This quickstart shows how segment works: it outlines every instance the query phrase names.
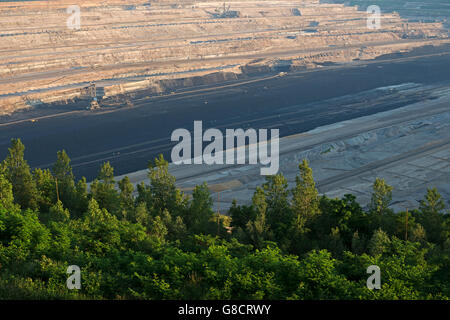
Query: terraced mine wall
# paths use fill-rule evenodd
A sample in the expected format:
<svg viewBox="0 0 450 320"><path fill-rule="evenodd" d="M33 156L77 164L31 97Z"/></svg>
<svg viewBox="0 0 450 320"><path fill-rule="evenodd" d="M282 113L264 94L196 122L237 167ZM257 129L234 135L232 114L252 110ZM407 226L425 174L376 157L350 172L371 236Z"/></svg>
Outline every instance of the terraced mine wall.
<svg viewBox="0 0 450 320"><path fill-rule="evenodd" d="M167 93L177 88L226 81L250 75L320 67L325 63L344 63L356 60L372 59L381 55L410 49L428 44L437 44L448 41L448 35L441 23L409 23L406 31L405 22L396 12L383 14L381 29L367 29L367 14L356 7L313 0L296 1L290 0L272 1L268 0L215 2L211 1L164 0L154 1L135 0L89 1L59 1L0 2L0 114L8 114L17 110L45 104L94 97L86 95L85 88L94 84L102 93L99 99L125 94L138 90L148 90L149 94ZM67 22L71 14L66 11L70 5L78 5L80 9L80 28L69 28Z"/></svg>

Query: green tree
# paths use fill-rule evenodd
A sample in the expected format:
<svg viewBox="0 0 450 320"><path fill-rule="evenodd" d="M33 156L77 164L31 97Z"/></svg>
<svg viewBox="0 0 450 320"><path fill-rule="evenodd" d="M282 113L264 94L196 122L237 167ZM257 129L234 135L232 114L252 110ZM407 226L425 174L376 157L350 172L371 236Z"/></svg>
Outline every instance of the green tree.
<svg viewBox="0 0 450 320"><path fill-rule="evenodd" d="M289 299L313 299L317 300L326 299L349 299L358 295L359 294L359 290L358 286L346 279L344 275L340 274L338 267L340 262L333 258L327 250L313 250L307 254L306 258L302 260L299 267L300 273L300 280L298 283L298 288L294 294Z"/></svg>
<svg viewBox="0 0 450 320"><path fill-rule="evenodd" d="M176 188L175 181L175 177L170 174L168 168L168 162L164 159L162 155L159 155L153 163L149 163L149 168L148 176L150 180L150 185L146 185L142 184L138 185L138 192L137 203L145 202L150 213L154 217L161 214L166 209L174 216L182 215L187 205L187 200L178 188Z"/></svg>
<svg viewBox="0 0 450 320"><path fill-rule="evenodd" d="M213 202L206 181L204 183L195 187L192 194L192 201L190 202L189 209L183 219L186 223L186 227L193 233L207 233L211 232L213 227L211 221L214 213L212 207Z"/></svg>
<svg viewBox="0 0 450 320"><path fill-rule="evenodd" d="M415 214L418 223L419 223L425 228L426 234L428 240L434 243L442 244L447 238L444 233L445 227L445 219L444 214L445 204L436 188L428 188L427 193L424 198L420 203L419 210L417 214Z"/></svg>
<svg viewBox="0 0 450 320"><path fill-rule="evenodd" d="M299 174L296 178L296 185L292 192L293 196L292 203L292 208L296 221L295 221L298 232L303 233L309 231L306 224L320 214L318 189L317 191L313 177L312 170L309 166L308 162L305 158L299 165Z"/></svg>
<svg viewBox="0 0 450 320"><path fill-rule="evenodd" d="M410 240L414 242L418 242L422 244L425 244L427 239L426 232L422 225L420 224L415 224L415 226L413 227L409 237Z"/></svg>
<svg viewBox="0 0 450 320"><path fill-rule="evenodd" d="M213 215L211 197L206 183L195 187L192 199L184 196L175 186L175 179L168 173L168 163L160 156L149 169L150 184L138 186L138 198L133 197L134 188L127 177L118 183L120 191L115 190L113 167L104 163L89 195L85 177L74 186L74 208L70 208L62 201L56 199L56 180L50 170L35 169L32 175L37 191L37 210L25 209L14 202L17 188L13 182L23 183L27 166L23 159L23 150L18 143L0 167L0 299L277 299L450 299L450 220L444 210L444 201L436 190L430 189L418 209L413 209L408 221L408 241L403 240L406 226L405 212L394 213L388 206L391 190L382 180L376 181L372 210L363 210L353 195L345 195L341 200L317 196L308 164L303 161L292 199L284 175L267 177L265 183L255 190L250 206L238 206L234 200L228 216ZM64 287L68 263L82 267L83 289L69 291ZM366 268L371 265L380 266L382 290L368 290ZM73 181L68 157L61 152L54 172L62 180ZM308 199L319 199L318 211L301 224L303 233L298 232L297 212L310 213L306 208L316 201L305 201L305 195L314 195ZM231 225L232 233L217 232L217 220L220 227ZM15 169L20 175L9 176ZM105 207L114 208L110 213Z"/></svg>
<svg viewBox="0 0 450 320"><path fill-rule="evenodd" d="M120 188L120 193L119 195L121 212L120 217L128 220L132 217L134 209L134 202L135 200L133 196L134 189L134 185L133 185L127 175L123 179L118 182L119 190Z"/></svg>
<svg viewBox="0 0 450 320"><path fill-rule="evenodd" d="M243 205L241 206L237 205L237 201L233 200L231 206L229 210L229 214L231 218L231 225L230 225L233 230L233 234L242 233L246 228L248 222L255 220L256 216L256 212L253 206L247 206ZM237 238L242 239L241 236Z"/></svg>
<svg viewBox="0 0 450 320"><path fill-rule="evenodd" d="M114 170L110 164L111 163L107 162L102 165L98 175L91 185L91 192L92 196L97 202L101 208L105 208L110 213L117 215L119 214L120 202L118 193L116 189L115 189Z"/></svg>
<svg viewBox="0 0 450 320"><path fill-rule="evenodd" d="M130 221L139 223L143 225L144 226L148 226L150 222L150 216L148 212L146 203L142 202L138 203L135 209L133 218L131 219L130 220Z"/></svg>
<svg viewBox="0 0 450 320"><path fill-rule="evenodd" d="M104 208L100 208L100 207L95 199L90 199L87 212L84 215L84 219L73 222L74 235L73 240L81 250L92 253L92 254L102 256L109 252L113 252L123 248L121 239L120 226L118 219Z"/></svg>
<svg viewBox="0 0 450 320"><path fill-rule="evenodd" d="M50 239L50 234L47 228L41 224L36 213L28 209L22 212L18 209L6 210L0 206L0 265L7 266L19 273L26 272L27 262L39 257L49 249Z"/></svg>
<svg viewBox="0 0 450 320"><path fill-rule="evenodd" d="M379 229L373 235L369 242L368 247L370 254L374 256L376 255L380 255L387 251L391 242L389 236L383 230Z"/></svg>
<svg viewBox="0 0 450 320"><path fill-rule="evenodd" d="M376 230L380 228L389 234L395 234L396 230L397 222L396 224L397 217L393 211L388 207L391 203L392 199L392 192L393 188L386 183L384 179L375 178L376 179L373 185L373 191L370 204L369 205L369 217L370 223L372 230Z"/></svg>
<svg viewBox="0 0 450 320"><path fill-rule="evenodd" d="M255 220L249 220L246 226L249 237L253 245L258 249L262 249L265 240L267 239L269 231L269 227L267 223L266 218L267 204L265 195L263 189L258 186L252 199L252 206L256 214Z"/></svg>
<svg viewBox="0 0 450 320"><path fill-rule="evenodd" d="M49 169L43 169L38 168L33 171L33 178L36 184L39 194L39 209L41 213L47 213L52 205L56 202L57 198L56 189L56 185L55 180L52 174Z"/></svg>
<svg viewBox="0 0 450 320"><path fill-rule="evenodd" d="M167 239L171 241L180 240L185 238L188 233L186 226L183 221L182 216L177 216L174 220L168 211L164 210L163 214L160 217L165 226L167 230ZM152 228L154 228L155 224L153 219L153 223L151 227Z"/></svg>
<svg viewBox="0 0 450 320"><path fill-rule="evenodd" d="M9 154L3 163L5 175L12 185L15 202L19 204L23 208L38 209L38 202L39 194L34 180L30 171L30 168L26 160L24 160L24 152L25 148L20 139L11 139L11 146L9 149Z"/></svg>
<svg viewBox="0 0 450 320"><path fill-rule="evenodd" d="M422 213L424 213L436 215L443 214L444 208L445 210L445 205L443 200L440 194L436 188L428 188L424 200L423 199L420 203L420 207L419 208Z"/></svg>
<svg viewBox="0 0 450 320"><path fill-rule="evenodd" d="M330 199L325 196L321 197L320 202L320 209L321 213L311 225L311 231L309 237L314 243L322 247L331 240L330 237L336 239L337 234L347 250L351 249L354 236L356 231L359 239L364 239L372 234L368 224L368 217L357 202L355 196L347 194L341 199Z"/></svg>
<svg viewBox="0 0 450 320"><path fill-rule="evenodd" d="M358 254L363 254L361 253L365 252L366 247L366 243L365 239L360 236L358 232L359 231L356 231L353 236L352 239L351 248L351 252Z"/></svg>
<svg viewBox="0 0 450 320"><path fill-rule="evenodd" d="M155 216L157 217L153 218L150 226L150 231L152 236L157 240L162 243L165 242L165 239L168 233L168 230L161 216Z"/></svg>
<svg viewBox="0 0 450 320"><path fill-rule="evenodd" d="M267 208L267 213L266 218L270 229L273 233L273 239L270 240L276 241L282 249L286 249L290 244L292 239L291 235L294 219L288 197L289 195L287 179L281 174L276 175L266 177L266 181L263 185L263 189L266 196Z"/></svg>
<svg viewBox="0 0 450 320"><path fill-rule="evenodd" d="M373 191L370 204L370 211L380 215L385 213L389 211L388 208L392 200L392 193L393 187L388 185L384 179L375 178L376 179L373 185Z"/></svg>
<svg viewBox="0 0 450 320"><path fill-rule="evenodd" d="M74 218L78 218L82 217L85 212L87 211L88 207L89 197L87 189L87 184L86 179L87 178L83 177L77 182L75 189L75 197L76 199L74 208L71 209L71 214Z"/></svg>
<svg viewBox="0 0 450 320"><path fill-rule="evenodd" d="M69 220L70 216L69 210L63 207L63 203L59 200L57 203L50 208L48 216L48 221L62 222L66 222Z"/></svg>
<svg viewBox="0 0 450 320"><path fill-rule="evenodd" d="M76 207L76 193L74 177L70 163L70 159L64 149L57 152L57 159L52 169L53 175L58 186L58 195L63 204L69 208L72 208Z"/></svg>
<svg viewBox="0 0 450 320"><path fill-rule="evenodd" d="M0 205L1 205L6 209L10 209L14 207L14 201L12 187L11 183L7 180L3 174L0 174Z"/></svg>

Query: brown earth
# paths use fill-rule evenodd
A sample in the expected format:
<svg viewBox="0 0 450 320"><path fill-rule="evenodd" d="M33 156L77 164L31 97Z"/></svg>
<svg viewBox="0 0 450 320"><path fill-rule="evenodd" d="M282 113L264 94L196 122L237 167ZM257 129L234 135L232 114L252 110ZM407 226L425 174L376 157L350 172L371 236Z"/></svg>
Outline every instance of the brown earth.
<svg viewBox="0 0 450 320"><path fill-rule="evenodd" d="M41 103L61 102L77 98L108 97L147 88L152 95L168 92L179 86L191 87L201 84L225 81L251 73L262 73L319 67L324 63L343 63L374 58L384 54L409 50L424 45L448 42L447 33L439 23L408 23L395 14L382 14L381 29L367 29L367 12L338 4L323 4L316 0L294 1L271 1L267 0L218 2L210 1L161 0L152 2L140 0L86 1L54 1L0 2L0 77L0 114L6 114ZM81 8L81 29L69 29L66 22L70 15L66 12L67 6L76 4ZM97 86L93 92L85 89L92 82Z"/></svg>

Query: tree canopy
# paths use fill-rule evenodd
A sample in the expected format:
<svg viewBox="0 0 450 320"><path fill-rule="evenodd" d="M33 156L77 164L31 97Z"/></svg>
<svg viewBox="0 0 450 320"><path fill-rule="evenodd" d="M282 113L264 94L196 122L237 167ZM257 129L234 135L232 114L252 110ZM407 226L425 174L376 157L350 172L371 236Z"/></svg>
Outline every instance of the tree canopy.
<svg viewBox="0 0 450 320"><path fill-rule="evenodd" d="M362 207L351 193L338 200L321 196L316 188L311 168L306 160L300 163L298 176L291 190L284 175L267 176L265 183L255 189L250 205L240 205L234 201L227 217L213 212L210 190L205 182L197 187L188 195L177 188L175 178L169 173L167 161L161 156L148 166L149 183L135 186L128 177L116 182L112 165L107 163L102 164L97 178L88 187L85 177L77 181L73 175L69 157L65 151L59 151L52 169L30 169L24 157L24 146L19 139L13 139L7 157L0 166L0 299L448 299L450 278L450 223L443 199L435 188L430 188L418 208L408 212L395 212L389 208L393 189L382 179L374 180L372 200L367 208ZM68 265L80 266L83 284L80 290L69 290L66 286ZM369 290L366 285L369 265L378 265L382 272L381 289Z"/></svg>

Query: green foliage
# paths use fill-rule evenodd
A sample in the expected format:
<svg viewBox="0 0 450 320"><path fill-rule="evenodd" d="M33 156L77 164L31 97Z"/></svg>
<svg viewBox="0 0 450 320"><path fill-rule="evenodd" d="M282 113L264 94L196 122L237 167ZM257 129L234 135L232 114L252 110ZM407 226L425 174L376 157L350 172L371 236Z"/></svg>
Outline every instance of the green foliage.
<svg viewBox="0 0 450 320"><path fill-rule="evenodd" d="M184 216L184 220L188 229L195 233L199 233L204 232L212 227L208 225L213 215L212 206L213 202L208 188L206 183L201 184L203 185L199 185L194 188L192 196L192 200L190 204L189 209Z"/></svg>
<svg viewBox="0 0 450 320"><path fill-rule="evenodd" d="M96 180L88 188L85 178L75 181L67 154L59 151L52 171L37 169L31 174L23 157L24 147L19 140L13 140L9 155L0 168L0 299L448 299L450 295L450 223L441 198L436 189L429 189L418 210L413 210L406 221L406 212L394 213L389 207L392 189L382 180L376 180L370 210L363 210L353 195L345 195L341 200L319 196L307 161L301 162L295 187L291 191L283 174L267 177L265 183L256 189L250 206L240 206L234 201L228 216L213 213L210 191L205 183L196 187L188 198L176 186L175 178L169 173L167 162L160 155L149 168L150 184L138 184L136 197L134 187L127 176L116 184L110 163L103 164ZM81 268L82 290L66 289L67 269L68 265L77 265ZM371 265L380 266L382 289L368 290L366 268Z"/></svg>
<svg viewBox="0 0 450 320"><path fill-rule="evenodd" d="M33 178L36 184L39 194L39 201L38 199L39 207L39 212L48 212L51 206L56 202L57 198L57 192L56 181L53 176L51 172L47 169L43 170L38 168L33 171Z"/></svg>
<svg viewBox="0 0 450 320"><path fill-rule="evenodd" d="M59 200L55 205L51 206L48 212L48 214L44 215L41 220L45 223L48 223L53 221L56 222L66 222L69 220L70 216L69 210L63 207L63 203Z"/></svg>
<svg viewBox="0 0 450 320"><path fill-rule="evenodd" d="M3 174L0 174L0 205L7 209L12 209L14 206L14 200L12 187L11 183L7 180Z"/></svg>
<svg viewBox="0 0 450 320"><path fill-rule="evenodd" d="M85 177L83 177L76 183L75 194L76 200L74 204L74 207L71 212L71 216L75 218L80 218L83 214L83 213L87 211L89 198L87 189L87 185Z"/></svg>
<svg viewBox="0 0 450 320"><path fill-rule="evenodd" d="M11 139L11 146L9 149L9 154L2 164L6 176L12 185L12 188L15 201L24 209L29 208L34 209L38 209L38 192L36 184L30 171L30 167L24 158L24 152L25 148L20 139Z"/></svg>
<svg viewBox="0 0 450 320"><path fill-rule="evenodd" d="M449 238L449 224L448 213L446 216L444 213L445 206L440 194L435 187L431 189L427 189L427 194L420 204L419 210L416 212L415 217L425 230L427 239L432 242L442 244Z"/></svg>
<svg viewBox="0 0 450 320"><path fill-rule="evenodd" d="M91 190L92 198L96 200L100 206L100 207L104 208L111 213L118 215L120 214L120 204L119 195L115 187L115 182L114 178L113 169L108 161L102 165L100 170L98 176L91 185Z"/></svg>
<svg viewBox="0 0 450 320"><path fill-rule="evenodd" d="M296 217L296 227L299 233L303 233L308 232L307 223L314 218L320 213L318 191L315 187L315 183L313 177L312 170L309 166L308 162L304 159L302 163L299 166L300 175L296 177L296 186L293 191L293 212Z"/></svg>
<svg viewBox="0 0 450 320"><path fill-rule="evenodd" d="M134 207L134 199L133 197L134 187L127 176L122 179L118 184L120 191L119 197L120 205L121 210L120 211L119 217L123 219L132 219L133 215Z"/></svg>
<svg viewBox="0 0 450 320"><path fill-rule="evenodd" d="M289 196L288 184L286 178L281 174L266 177L266 181L263 186L264 193L266 197L267 207L267 221L270 226L273 237L269 240L276 240L282 249L286 249L291 245L291 239L290 235L293 228L294 214L293 214L288 196Z"/></svg>
<svg viewBox="0 0 450 320"><path fill-rule="evenodd" d="M145 202L150 213L153 216L159 215L166 209L176 216L181 215L186 203L186 199L179 189L176 188L175 183L175 179L168 171L168 162L160 155L154 162L149 164L149 171L148 176L150 180L150 185L147 186L143 185L138 185L138 195L137 202Z"/></svg>
<svg viewBox="0 0 450 320"><path fill-rule="evenodd" d="M70 163L70 159L64 150L57 152L57 159L52 169L53 174L57 185L58 197L67 207L73 209L76 205L76 197L74 177Z"/></svg>
<svg viewBox="0 0 450 320"><path fill-rule="evenodd" d="M256 213L254 220L248 221L246 225L246 230L252 243L255 248L260 249L263 247L265 240L269 238L269 227L267 223L266 217L267 209L267 204L264 192L261 188L258 187L253 197L252 201L252 205Z"/></svg>
<svg viewBox="0 0 450 320"><path fill-rule="evenodd" d="M370 210L375 213L379 214L383 214L389 211L388 208L392 200L392 192L393 188L386 183L384 179L375 178L376 179L373 185L373 192L370 205Z"/></svg>

